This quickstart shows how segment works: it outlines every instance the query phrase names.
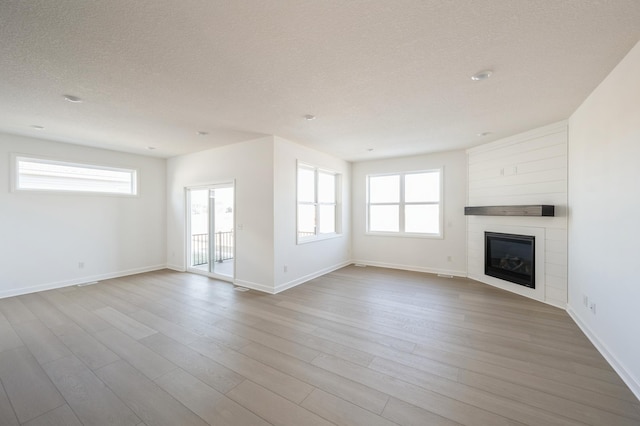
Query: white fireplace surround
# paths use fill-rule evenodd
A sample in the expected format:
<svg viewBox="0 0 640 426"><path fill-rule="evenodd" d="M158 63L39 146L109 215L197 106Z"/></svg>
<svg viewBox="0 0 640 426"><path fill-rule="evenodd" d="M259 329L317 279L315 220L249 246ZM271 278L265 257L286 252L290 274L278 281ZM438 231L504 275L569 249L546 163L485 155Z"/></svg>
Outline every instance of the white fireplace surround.
<svg viewBox="0 0 640 426"><path fill-rule="evenodd" d="M565 309L568 297L567 292L567 126L564 121L467 150L468 168L468 193L467 205L478 206L554 205L556 214L552 217L516 216L467 216L467 267L468 277L481 282ZM536 242L536 288L532 289L484 274L484 231L535 236Z"/></svg>
<svg viewBox="0 0 640 426"><path fill-rule="evenodd" d="M545 300L545 228L525 226L506 226L493 223L485 223L474 227L474 229L469 231L469 237L475 240L481 239L483 243L482 248L480 253L474 253L474 256L469 258L469 269L468 274L469 278L515 293L544 302ZM535 237L535 289L527 287L484 274L484 244L485 232L495 232L508 234L525 235Z"/></svg>

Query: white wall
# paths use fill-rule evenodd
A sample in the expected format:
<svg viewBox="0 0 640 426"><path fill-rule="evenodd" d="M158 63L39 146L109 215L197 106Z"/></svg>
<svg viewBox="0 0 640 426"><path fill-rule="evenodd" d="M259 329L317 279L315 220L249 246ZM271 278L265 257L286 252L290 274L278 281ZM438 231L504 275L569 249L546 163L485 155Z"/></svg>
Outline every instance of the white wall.
<svg viewBox="0 0 640 426"><path fill-rule="evenodd" d="M350 263L351 234L350 229L351 164L345 161L289 141L275 137L274 182L274 204L275 208L274 237L275 259L274 269L276 292L280 291L341 267ZM341 182L342 191L340 199L341 209L341 235L335 238L298 244L296 242L296 194L297 164L298 160L308 164L335 171L341 174ZM287 272L283 272L286 264Z"/></svg>
<svg viewBox="0 0 640 426"><path fill-rule="evenodd" d="M274 261L273 230L274 217L273 190L273 136L230 145L169 159L167 165L167 255L169 267L184 271L186 267L185 250L186 218L185 187L212 184L235 180L236 226L236 283L243 286L273 293L274 285L273 265Z"/></svg>
<svg viewBox="0 0 640 426"><path fill-rule="evenodd" d="M464 214L464 208L466 197L466 158L464 150L443 153L354 163L352 167L352 249L354 262L370 265L460 276L466 276L466 222ZM366 235L366 176L370 174L402 172L434 169L444 167L444 238L404 238L388 236Z"/></svg>
<svg viewBox="0 0 640 426"><path fill-rule="evenodd" d="M165 160L0 133L0 298L9 296L162 268L165 264L165 235L166 223L165 204ZM139 197L130 197L52 193L10 192L11 153L48 157L61 160L138 169ZM84 262L84 269L79 269L79 262Z"/></svg>
<svg viewBox="0 0 640 426"><path fill-rule="evenodd" d="M468 150L468 206L523 205L550 204L555 206L555 217L468 216L468 273L470 278L560 307L565 308L567 300L567 128L565 121L477 147ZM536 237L536 288L532 289L492 277L484 274L484 231L530 235Z"/></svg>
<svg viewBox="0 0 640 426"><path fill-rule="evenodd" d="M640 300L639 255L638 240L640 233L640 170L638 163L640 156L640 42L572 115L569 121L569 311L640 399L640 310L637 305ZM583 296L588 296L590 302L596 304L595 315L583 303Z"/></svg>

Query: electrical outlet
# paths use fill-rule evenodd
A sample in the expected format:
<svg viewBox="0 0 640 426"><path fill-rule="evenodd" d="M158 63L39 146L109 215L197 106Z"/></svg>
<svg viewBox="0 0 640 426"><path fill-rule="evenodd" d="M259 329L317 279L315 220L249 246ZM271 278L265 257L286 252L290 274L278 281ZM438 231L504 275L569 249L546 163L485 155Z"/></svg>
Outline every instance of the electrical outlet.
<svg viewBox="0 0 640 426"><path fill-rule="evenodd" d="M583 304L585 307L589 307L589 303L588 296L584 295L583 296Z"/></svg>
<svg viewBox="0 0 640 426"><path fill-rule="evenodd" d="M589 309L590 307L590 309L595 316L596 314L596 305L595 303L591 303Z"/></svg>
<svg viewBox="0 0 640 426"><path fill-rule="evenodd" d="M288 266L286 265L284 265L283 269L286 274L288 271Z"/></svg>
<svg viewBox="0 0 640 426"><path fill-rule="evenodd" d="M83 263L85 262L79 262L78 264L78 268L80 269L84 269L85 264Z"/></svg>
<svg viewBox="0 0 640 426"><path fill-rule="evenodd" d="M447 256L447 261L450 262L452 261L452 256Z"/></svg>

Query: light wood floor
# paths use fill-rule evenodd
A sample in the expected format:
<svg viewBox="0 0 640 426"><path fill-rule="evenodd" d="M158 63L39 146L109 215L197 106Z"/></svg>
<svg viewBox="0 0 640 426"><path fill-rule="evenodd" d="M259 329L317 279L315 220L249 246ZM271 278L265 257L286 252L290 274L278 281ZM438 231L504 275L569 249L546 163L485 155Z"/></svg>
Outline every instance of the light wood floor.
<svg viewBox="0 0 640 426"><path fill-rule="evenodd" d="M93 286L67 288L0 300L0 424L57 425L287 425L531 425L640 425L640 404L564 311L464 279L443 279L432 275L374 268L347 267L275 296L234 290L232 285L191 274L162 271L105 281Z"/></svg>

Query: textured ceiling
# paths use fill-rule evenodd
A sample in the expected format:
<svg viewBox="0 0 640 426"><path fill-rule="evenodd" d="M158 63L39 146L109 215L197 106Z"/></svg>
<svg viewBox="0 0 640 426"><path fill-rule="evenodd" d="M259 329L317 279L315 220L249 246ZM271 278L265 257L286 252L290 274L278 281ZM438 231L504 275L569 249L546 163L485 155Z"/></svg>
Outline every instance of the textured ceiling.
<svg viewBox="0 0 640 426"><path fill-rule="evenodd" d="M640 39L640 1L636 0L296 0L54 0L3 0L0 4L0 131L130 152L167 157L273 134L352 161L465 148L567 118ZM482 69L494 69L492 79L474 83L469 76ZM64 101L62 94L76 95L85 101L79 104ZM316 114L317 120L305 121L304 114ZM478 138L480 132L493 132Z"/></svg>

